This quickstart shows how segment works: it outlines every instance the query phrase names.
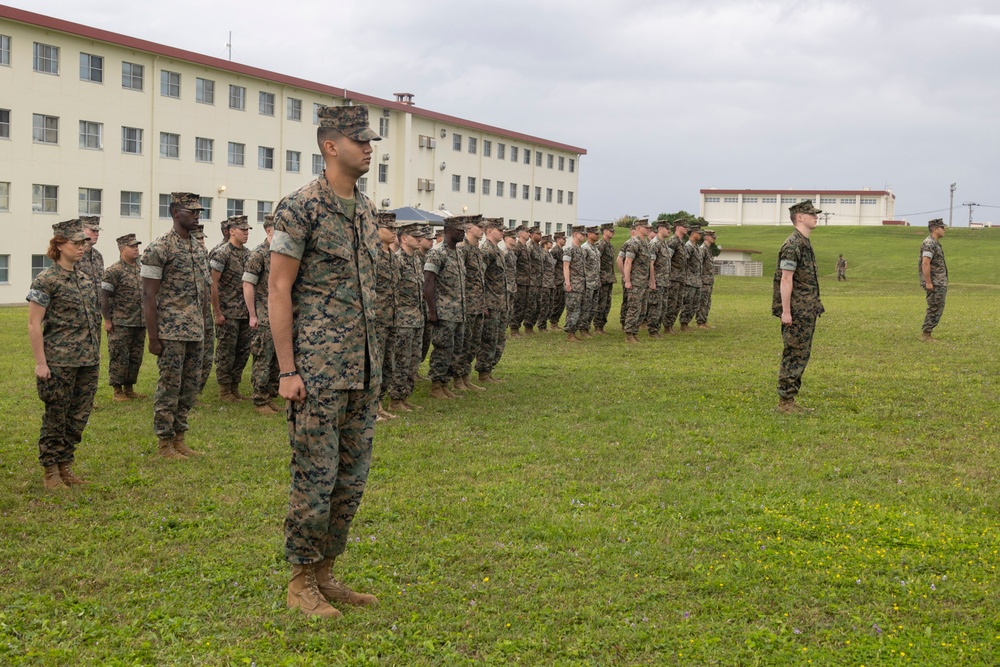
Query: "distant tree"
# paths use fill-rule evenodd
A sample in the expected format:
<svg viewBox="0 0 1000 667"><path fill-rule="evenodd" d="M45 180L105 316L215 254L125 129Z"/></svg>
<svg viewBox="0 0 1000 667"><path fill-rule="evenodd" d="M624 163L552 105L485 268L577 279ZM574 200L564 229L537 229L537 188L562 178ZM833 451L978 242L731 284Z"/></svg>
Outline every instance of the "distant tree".
<svg viewBox="0 0 1000 667"><path fill-rule="evenodd" d="M614 220L613 223L616 227L626 227L628 226L637 219L637 216L626 214Z"/></svg>

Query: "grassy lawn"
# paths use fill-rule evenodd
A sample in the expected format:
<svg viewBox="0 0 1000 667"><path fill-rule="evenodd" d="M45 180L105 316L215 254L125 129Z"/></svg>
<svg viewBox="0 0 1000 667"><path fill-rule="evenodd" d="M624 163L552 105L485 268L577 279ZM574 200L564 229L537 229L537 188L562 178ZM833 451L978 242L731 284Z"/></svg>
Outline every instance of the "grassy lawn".
<svg viewBox="0 0 1000 667"><path fill-rule="evenodd" d="M431 403L425 382L413 400L426 408L379 427L370 482L338 573L354 588L379 595L379 608L346 611L341 621L318 621L284 609L287 578L281 527L287 498L287 437L282 418L256 416L251 406L219 404L214 378L193 418L188 443L208 456L174 464L155 460L151 401L117 404L103 385L75 469L93 484L58 495L43 492L36 441L42 407L35 394L24 307L0 310L0 665L206 665L996 665L1000 640L998 430L997 332L1000 328L1000 232L954 230L943 240L952 282L936 346L918 341L924 306L916 269L924 229L819 228L813 235L827 315L821 317L800 400L817 411L804 417L775 414L780 325L770 314L771 274L786 228L720 228L719 245L763 250L765 279L720 278L716 285L711 330L625 347L614 303L610 336L570 346L555 334L511 341L497 374L508 382L459 401ZM157 378L154 359L147 355L138 390L151 395ZM849 282L835 282L836 254L847 257Z"/></svg>

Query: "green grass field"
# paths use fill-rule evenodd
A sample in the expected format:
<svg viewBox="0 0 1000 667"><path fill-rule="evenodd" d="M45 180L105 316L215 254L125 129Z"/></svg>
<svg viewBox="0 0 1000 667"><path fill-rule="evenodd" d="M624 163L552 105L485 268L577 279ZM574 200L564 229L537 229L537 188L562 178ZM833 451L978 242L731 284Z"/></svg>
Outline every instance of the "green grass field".
<svg viewBox="0 0 1000 667"><path fill-rule="evenodd" d="M711 321L718 328L625 347L614 304L610 336L571 346L554 334L510 341L497 375L508 381L460 401L431 403L424 383L413 399L425 409L378 427L370 483L338 572L348 584L381 598L378 609L347 609L339 622L312 620L285 609L282 524L287 498L287 437L282 418L256 416L249 405L218 404L214 379L208 384L208 405L194 412L188 443L208 456L179 464L155 460L151 401L118 404L103 385L74 469L93 483L58 496L43 491L36 442L42 406L35 393L24 308L0 309L0 575L0 665L945 665L996 665L1000 635L997 350L1000 234L954 230L943 240L952 278L938 345L918 341L925 302L915 273L923 229L818 228L813 235L827 314L821 317L800 400L817 411L807 416L779 416L775 388L781 346L778 321L770 315L771 273L787 228L720 228L719 244L763 250L765 279L719 278ZM157 369L148 354L138 389L152 395ZM848 283L834 280L837 253L849 259Z"/></svg>

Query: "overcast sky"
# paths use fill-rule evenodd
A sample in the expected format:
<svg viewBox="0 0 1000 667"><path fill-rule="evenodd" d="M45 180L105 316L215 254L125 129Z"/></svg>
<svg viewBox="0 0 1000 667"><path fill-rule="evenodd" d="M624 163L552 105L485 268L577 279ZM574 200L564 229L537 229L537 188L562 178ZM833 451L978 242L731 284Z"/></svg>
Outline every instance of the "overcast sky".
<svg viewBox="0 0 1000 667"><path fill-rule="evenodd" d="M395 91L412 92L417 106L586 148L589 153L580 161L579 216L588 220L697 208L699 188L893 189L897 214L915 224L947 215L949 183L957 182L955 224L967 222L966 200L1000 207L1000 2L985 0L822 0L494 0L427 0L243 2L175 0L164 6L118 0L7 0L21 8L213 56L225 57L228 31L233 31L233 60L389 99ZM973 218L1000 223L1000 208L982 207Z"/></svg>

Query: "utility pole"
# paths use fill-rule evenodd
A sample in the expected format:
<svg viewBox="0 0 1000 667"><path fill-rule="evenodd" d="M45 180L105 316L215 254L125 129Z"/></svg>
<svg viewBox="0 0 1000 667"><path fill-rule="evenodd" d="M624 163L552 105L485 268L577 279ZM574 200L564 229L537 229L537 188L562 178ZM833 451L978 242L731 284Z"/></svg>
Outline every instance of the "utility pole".
<svg viewBox="0 0 1000 667"><path fill-rule="evenodd" d="M232 34L229 30L229 37L228 41L226 45L228 54L228 59L231 63L232 59Z"/></svg>
<svg viewBox="0 0 1000 667"><path fill-rule="evenodd" d="M831 212L823 212L822 215L824 219L824 226L827 226L829 223L829 217L833 215L835 215L835 213Z"/></svg>
<svg viewBox="0 0 1000 667"><path fill-rule="evenodd" d="M961 205L969 207L969 226L971 226L973 219L973 208L980 206L978 203L970 202L966 202Z"/></svg>
<svg viewBox="0 0 1000 667"><path fill-rule="evenodd" d="M957 187L957 183L952 183L950 186L950 194L949 217L949 228L952 227L953 210L954 194Z"/></svg>

